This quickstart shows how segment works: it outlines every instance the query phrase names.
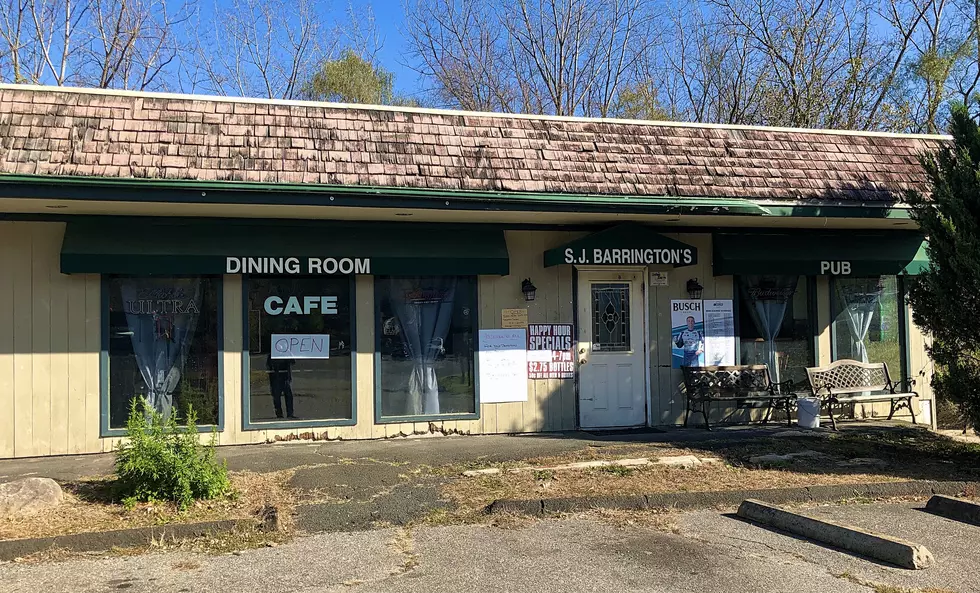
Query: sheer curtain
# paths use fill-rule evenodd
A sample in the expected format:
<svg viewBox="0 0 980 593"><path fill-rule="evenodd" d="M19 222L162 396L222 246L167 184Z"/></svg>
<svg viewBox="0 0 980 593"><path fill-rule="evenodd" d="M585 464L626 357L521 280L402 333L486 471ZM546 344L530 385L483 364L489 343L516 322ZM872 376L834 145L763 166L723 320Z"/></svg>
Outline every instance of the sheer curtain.
<svg viewBox="0 0 980 593"><path fill-rule="evenodd" d="M849 279L836 283L839 301L844 306L841 314L847 325L852 345L850 354L862 362L869 362L867 343L867 336L875 315L879 309L883 286L880 277Z"/></svg>
<svg viewBox="0 0 980 593"><path fill-rule="evenodd" d="M445 352L445 340L451 327L457 281L456 277L431 277L422 282L416 278L391 278L389 288L390 302L401 329L400 334L407 353L414 363L408 382L408 395L404 415L431 415L440 414L439 388L435 364L439 356Z"/></svg>
<svg viewBox="0 0 980 593"><path fill-rule="evenodd" d="M765 360L775 381L779 382L780 371L776 355L776 346L775 341L779 334L789 304L795 294L799 281L799 276L753 276L739 276L740 291L756 329L765 341Z"/></svg>
<svg viewBox="0 0 980 593"><path fill-rule="evenodd" d="M146 388L145 400L150 408L168 418L173 410L173 394L179 385L200 314L201 282L199 278L123 278L120 287L135 359Z"/></svg>

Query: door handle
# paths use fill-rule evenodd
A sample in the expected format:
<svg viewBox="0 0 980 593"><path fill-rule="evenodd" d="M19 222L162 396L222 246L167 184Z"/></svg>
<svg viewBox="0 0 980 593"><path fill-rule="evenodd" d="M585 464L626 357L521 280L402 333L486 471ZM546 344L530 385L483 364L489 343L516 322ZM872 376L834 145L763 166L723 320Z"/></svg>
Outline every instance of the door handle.
<svg viewBox="0 0 980 593"><path fill-rule="evenodd" d="M583 365L587 363L587 359L583 358L581 360L580 358L579 364Z"/></svg>
<svg viewBox="0 0 980 593"><path fill-rule="evenodd" d="M586 353L586 349L584 347L580 349L580 354L584 354Z"/></svg>

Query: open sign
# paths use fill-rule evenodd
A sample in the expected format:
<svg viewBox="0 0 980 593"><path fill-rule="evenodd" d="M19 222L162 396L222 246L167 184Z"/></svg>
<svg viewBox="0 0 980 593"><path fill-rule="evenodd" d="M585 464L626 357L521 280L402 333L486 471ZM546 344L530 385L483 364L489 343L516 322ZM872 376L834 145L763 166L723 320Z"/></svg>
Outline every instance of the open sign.
<svg viewBox="0 0 980 593"><path fill-rule="evenodd" d="M326 334L273 334L271 338L271 359L328 359L330 348L330 336Z"/></svg>

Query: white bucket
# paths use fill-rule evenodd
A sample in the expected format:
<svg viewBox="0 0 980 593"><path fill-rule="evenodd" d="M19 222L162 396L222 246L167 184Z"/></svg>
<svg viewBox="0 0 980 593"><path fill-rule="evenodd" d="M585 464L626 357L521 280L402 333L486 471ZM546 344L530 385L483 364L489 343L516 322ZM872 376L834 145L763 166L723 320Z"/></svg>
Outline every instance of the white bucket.
<svg viewBox="0 0 980 593"><path fill-rule="evenodd" d="M800 427L809 428L820 428L820 399L812 397L804 397L797 400L797 422Z"/></svg>

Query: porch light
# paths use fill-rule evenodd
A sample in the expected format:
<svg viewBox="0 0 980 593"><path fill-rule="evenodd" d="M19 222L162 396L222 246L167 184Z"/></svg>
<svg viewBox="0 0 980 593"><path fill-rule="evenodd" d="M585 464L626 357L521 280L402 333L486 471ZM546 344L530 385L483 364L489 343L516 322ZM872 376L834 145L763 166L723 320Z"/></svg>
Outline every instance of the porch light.
<svg viewBox="0 0 980 593"><path fill-rule="evenodd" d="M525 301L529 302L535 300L536 287L534 286L529 278L522 280L521 290L524 296Z"/></svg>
<svg viewBox="0 0 980 593"><path fill-rule="evenodd" d="M690 299L696 300L702 298L703 286L699 284L697 278L692 278L687 281L686 285L686 289L688 293Z"/></svg>

